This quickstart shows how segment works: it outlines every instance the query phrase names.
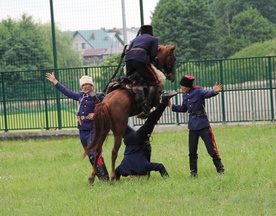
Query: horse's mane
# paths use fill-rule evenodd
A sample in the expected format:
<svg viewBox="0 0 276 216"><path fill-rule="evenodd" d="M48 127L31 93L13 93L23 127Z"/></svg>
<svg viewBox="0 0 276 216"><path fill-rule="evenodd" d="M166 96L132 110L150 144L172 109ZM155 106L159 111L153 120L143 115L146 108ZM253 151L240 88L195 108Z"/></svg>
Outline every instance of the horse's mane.
<svg viewBox="0 0 276 216"><path fill-rule="evenodd" d="M166 44L167 45L159 45L158 48L158 52L163 53L163 52L167 53L171 51L171 47L172 49L175 45L174 46Z"/></svg>

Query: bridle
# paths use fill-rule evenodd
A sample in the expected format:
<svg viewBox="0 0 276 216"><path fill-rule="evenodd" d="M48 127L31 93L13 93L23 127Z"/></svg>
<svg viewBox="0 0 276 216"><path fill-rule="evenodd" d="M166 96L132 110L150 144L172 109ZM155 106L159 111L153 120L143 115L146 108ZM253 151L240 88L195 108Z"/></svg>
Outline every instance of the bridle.
<svg viewBox="0 0 276 216"><path fill-rule="evenodd" d="M174 68L174 64L176 60L176 58L174 52L175 51L171 51L167 57L165 59L163 69L165 75L167 79L172 80L170 79L172 75L172 71ZM170 62L172 64L168 64L167 66L166 62Z"/></svg>

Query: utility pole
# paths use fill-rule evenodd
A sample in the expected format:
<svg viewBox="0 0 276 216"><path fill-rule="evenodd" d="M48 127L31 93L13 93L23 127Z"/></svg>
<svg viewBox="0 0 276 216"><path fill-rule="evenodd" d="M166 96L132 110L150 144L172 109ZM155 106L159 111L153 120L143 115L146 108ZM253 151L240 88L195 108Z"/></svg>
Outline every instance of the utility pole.
<svg viewBox="0 0 276 216"><path fill-rule="evenodd" d="M123 28L123 32L124 44L125 46L128 42L127 38L126 23L125 7L125 3L124 0L121 0L122 8L122 16Z"/></svg>

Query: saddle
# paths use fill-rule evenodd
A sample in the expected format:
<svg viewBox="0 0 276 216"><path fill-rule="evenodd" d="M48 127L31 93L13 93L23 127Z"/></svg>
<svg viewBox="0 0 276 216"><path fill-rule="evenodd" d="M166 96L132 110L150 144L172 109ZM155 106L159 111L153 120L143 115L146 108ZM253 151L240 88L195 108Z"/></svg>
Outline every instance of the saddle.
<svg viewBox="0 0 276 216"><path fill-rule="evenodd" d="M145 99L147 98L149 90L149 86L141 76L139 75L138 74L139 78L138 80L135 73L135 80L133 76L128 77L124 76L120 77L116 80L111 80L107 87L107 94L117 89L124 89L130 94L134 104L136 104L136 108L140 110L142 110L141 109L145 103ZM156 91L157 93L152 103L154 105L152 106L157 106L160 102L160 96L162 92L162 88L161 84L156 86Z"/></svg>

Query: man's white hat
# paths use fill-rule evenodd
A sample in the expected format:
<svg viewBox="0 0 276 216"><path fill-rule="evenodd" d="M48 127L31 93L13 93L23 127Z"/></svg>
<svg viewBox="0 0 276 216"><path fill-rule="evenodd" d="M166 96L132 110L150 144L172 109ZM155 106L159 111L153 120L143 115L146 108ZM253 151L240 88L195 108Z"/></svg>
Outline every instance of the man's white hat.
<svg viewBox="0 0 276 216"><path fill-rule="evenodd" d="M83 75L79 81L80 81L80 87L81 87L85 84L91 84L93 86L94 85L93 82L92 77L90 77L86 75L84 75L84 77Z"/></svg>

